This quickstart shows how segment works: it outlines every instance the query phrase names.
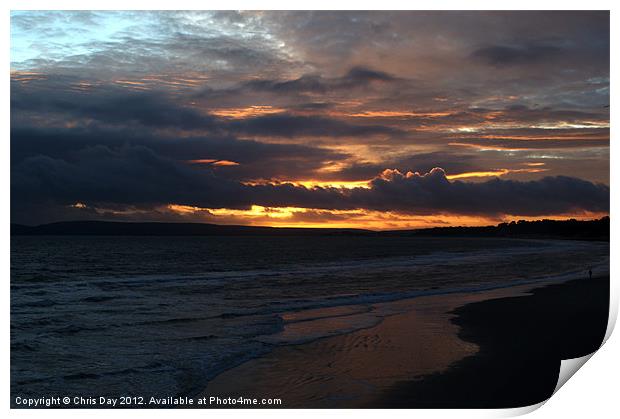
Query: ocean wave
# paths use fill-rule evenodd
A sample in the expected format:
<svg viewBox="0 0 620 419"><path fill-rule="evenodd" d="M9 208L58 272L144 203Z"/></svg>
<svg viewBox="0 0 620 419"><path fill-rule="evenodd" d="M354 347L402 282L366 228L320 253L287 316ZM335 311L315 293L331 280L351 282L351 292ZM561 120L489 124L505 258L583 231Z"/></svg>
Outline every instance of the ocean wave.
<svg viewBox="0 0 620 419"><path fill-rule="evenodd" d="M11 277L11 361L17 373L12 379L13 390L28 394L78 391L86 381L111 394L129 391L180 393L203 389L208 380L221 372L268 352L276 346L306 342L371 326L397 311L375 308L384 303L429 295L481 291L530 283L560 281L585 276L584 266L597 260L594 270L597 275L608 272L608 244L547 241L527 241L513 247L506 246L520 241L507 242L499 249L490 241L487 248L469 251L461 244L458 251L452 251L455 241L443 240L444 248L428 253L425 240L398 239L398 243L409 243L412 254L337 260L333 257L322 264L302 256L297 259L274 265L247 257L247 270L238 259L229 267L226 255L193 254L197 264L210 257L211 270L193 273L194 267L179 266L176 273L154 274L150 265L144 274L134 275L139 269L97 269L84 261L84 269L72 268L72 275L48 277L45 281L30 281L33 272L25 271ZM415 253L416 246L424 251ZM275 251L286 251L276 246Z"/></svg>

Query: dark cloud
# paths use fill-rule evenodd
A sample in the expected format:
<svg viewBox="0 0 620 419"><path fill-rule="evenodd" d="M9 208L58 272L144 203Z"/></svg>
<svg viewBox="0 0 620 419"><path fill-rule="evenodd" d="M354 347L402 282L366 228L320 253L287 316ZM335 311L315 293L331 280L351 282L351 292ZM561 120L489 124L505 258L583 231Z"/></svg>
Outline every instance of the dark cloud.
<svg viewBox="0 0 620 419"><path fill-rule="evenodd" d="M298 206L316 209L302 216L307 220L329 217L329 209L366 209L427 214L435 213L543 215L608 209L609 188L590 181L609 180L609 12L542 11L496 12L371 11L271 12L12 12L11 115L11 203L14 220L49 220L102 215L92 208L106 208L106 218L132 211L138 219L170 219L178 216L160 208L171 203L203 207ZM301 180L338 181L374 179L370 189L309 189L281 182ZM497 181L452 182L437 167L442 167L449 175L473 171L514 170ZM269 179L276 183L250 186L248 180ZM214 166L208 160L227 160L238 165ZM66 207L78 201L87 203L87 208ZM533 166L546 172L518 171ZM556 176L568 174L588 180ZM427 175L405 175L411 171Z"/></svg>
<svg viewBox="0 0 620 419"><path fill-rule="evenodd" d="M214 168L207 165L200 165L194 169L211 171L218 170L235 179L247 179L284 177L289 178L308 178L327 163L348 158L347 154L323 148L294 144L272 144L249 140L242 140L231 137L216 137L198 136L181 138L155 134L146 130L101 128L90 126L79 128L14 128L11 132L11 163L15 165L31 157L40 156L71 162L83 158L82 150L100 146L111 151L117 151L124 147L142 147L156 154L183 163L190 160L207 159L236 161L240 166Z"/></svg>
<svg viewBox="0 0 620 419"><path fill-rule="evenodd" d="M214 129L216 125L216 118L199 112L194 108L177 104L169 94L157 91L132 92L118 87L108 85L83 91L69 89L70 83L56 80L49 82L42 80L34 86L23 86L18 83L12 84L11 109L14 116L26 115L30 113L46 114L50 117L56 116L65 121L70 118L77 118L100 121L105 123L126 125L135 123L156 128L173 127L188 129Z"/></svg>
<svg viewBox="0 0 620 419"><path fill-rule="evenodd" d="M478 49L473 52L472 56L489 64L497 66L528 64L551 59L562 52L562 48L556 45L541 43L528 43L530 44L512 46L500 45L487 46Z"/></svg>
<svg viewBox="0 0 620 419"><path fill-rule="evenodd" d="M19 118L34 113L38 114L45 113L61 122L73 118L98 121L102 123L129 126L136 124L156 129L165 128L188 131L193 130L207 131L214 134L229 135L291 137L296 136L331 136L335 137L389 135L396 136L404 134L398 129L374 124L358 125L342 120L321 116L307 116L284 114L250 117L238 120L219 118L193 107L180 104L169 93L158 91L128 91L120 88L105 86L99 87L95 93L69 90L61 90L51 96L45 85L42 90L22 86L15 82L11 98L11 109ZM371 75L358 76L365 79ZM383 77L379 74L372 77ZM39 84L45 84L44 80Z"/></svg>
<svg viewBox="0 0 620 419"><path fill-rule="evenodd" d="M232 131L247 135L293 137L299 136L304 137L310 136L327 137L361 137L381 135L394 136L400 136L405 135L401 130L379 125L354 125L341 120L317 116L301 116L282 114L245 119L229 122L228 125Z"/></svg>
<svg viewBox="0 0 620 419"><path fill-rule="evenodd" d="M333 78L325 78L319 75L307 75L291 80L268 80L264 79L254 80L246 83L245 87L250 89L275 93L324 93L337 90L354 89L364 87L368 87L374 82L378 82L389 83L399 81L397 78L385 72L361 66L355 66L348 71L344 76Z"/></svg>
<svg viewBox="0 0 620 419"><path fill-rule="evenodd" d="M480 183L447 180L443 169L434 169L426 174L404 174L394 171L388 171L371 183L371 192L365 195L361 193L367 206L377 209L388 210L393 207L407 212L422 213L447 212L466 214L505 214L538 215L564 213L578 210L609 211L609 186L563 176L551 177L525 182L495 179Z"/></svg>
<svg viewBox="0 0 620 419"><path fill-rule="evenodd" d="M452 213L490 215L504 214L537 215L559 214L578 210L597 211L609 211L609 187L570 177L551 177L525 182L496 179L480 183L473 183L447 180L443 169L434 169L424 175L387 170L372 181L370 189L308 188L286 184L272 184L251 186L217 177L214 173L202 171L159 156L144 147L123 147L118 150L97 146L81 150L78 159L72 162L43 156L29 157L13 167L11 185L14 218L20 220L29 216L27 208L39 208L43 203L67 206L79 201L92 206L121 205L162 206L170 203L209 208L247 208L252 205L275 206L290 206L321 209L361 209L402 212L412 214Z"/></svg>
<svg viewBox="0 0 620 419"><path fill-rule="evenodd" d="M436 167L440 167L450 174L478 171L485 169L477 163L477 159L475 155L458 152L439 152L407 154L394 158L387 159L379 163L364 163L356 162L342 168L336 172L323 175L321 179L330 180L363 181L371 179L388 167L392 168L404 173L410 171L424 173L429 172Z"/></svg>
<svg viewBox="0 0 620 419"><path fill-rule="evenodd" d="M177 202L199 201L210 205L238 205L234 197L241 186L237 183L215 178L213 173L182 164L171 159L161 157L144 146L124 146L117 150L100 145L82 149L75 153L73 162L40 155L29 157L14 166L12 177L12 195L20 202L55 200L61 203L72 204L80 195L85 202L123 204L155 204L163 201ZM38 195L32 195L36 189Z"/></svg>
<svg viewBox="0 0 620 419"><path fill-rule="evenodd" d="M344 78L350 82L368 82L377 81L390 82L398 80L393 76L386 72L374 70L373 69L361 66L356 66L351 69Z"/></svg>

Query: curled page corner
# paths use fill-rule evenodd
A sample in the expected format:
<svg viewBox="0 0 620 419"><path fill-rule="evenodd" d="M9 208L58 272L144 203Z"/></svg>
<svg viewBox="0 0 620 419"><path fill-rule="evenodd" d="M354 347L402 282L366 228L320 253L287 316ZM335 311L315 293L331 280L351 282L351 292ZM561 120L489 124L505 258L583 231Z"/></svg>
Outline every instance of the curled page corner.
<svg viewBox="0 0 620 419"><path fill-rule="evenodd" d="M554 394L585 364L594 354L597 351L595 351L591 353L582 357L563 360L561 361L560 370L558 378L558 381L553 393Z"/></svg>
<svg viewBox="0 0 620 419"><path fill-rule="evenodd" d="M616 287L610 286L610 300L609 313L606 332L600 347L591 353L581 357L563 360L561 361L560 370L557 383L552 395L553 395L579 370L608 340L615 327L618 315L618 296Z"/></svg>
<svg viewBox="0 0 620 419"><path fill-rule="evenodd" d="M494 410L493 413L494 417L516 417L525 415L530 413L540 408L546 403L548 399L532 405L520 407L503 409L499 410Z"/></svg>
<svg viewBox="0 0 620 419"><path fill-rule="evenodd" d="M563 360L561 360L560 369L558 377L558 381L552 395L548 398L538 403L532 405L515 408L504 409L501 415L503 417L514 417L526 415L538 409L544 405L575 373L593 356L596 351L582 357Z"/></svg>

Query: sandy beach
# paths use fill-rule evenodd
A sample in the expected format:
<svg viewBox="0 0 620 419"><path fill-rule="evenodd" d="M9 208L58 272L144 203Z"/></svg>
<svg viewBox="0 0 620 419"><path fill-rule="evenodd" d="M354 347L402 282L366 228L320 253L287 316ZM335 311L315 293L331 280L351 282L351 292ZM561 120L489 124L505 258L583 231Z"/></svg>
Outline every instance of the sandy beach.
<svg viewBox="0 0 620 419"><path fill-rule="evenodd" d="M564 283L525 285L466 294L436 295L373 305L370 311L384 315L378 324L351 333L319 339L311 342L277 347L271 353L224 372L211 381L202 396L282 398L282 407L296 408L409 407L513 407L536 403L550 396L556 383L560 359L585 355L599 347L605 331L608 308L608 278L596 278L591 281L575 280ZM307 334L314 328L330 328L324 322L339 322L334 327L341 328L347 317L369 314L349 307L340 317L326 316L322 319L319 312L292 315L309 315L308 322L295 322L292 327L306 330L283 329L282 334Z"/></svg>
<svg viewBox="0 0 620 419"><path fill-rule="evenodd" d="M422 380L399 383L373 403L370 407L463 408L499 408L529 406L545 400L551 396L556 385L561 360L584 356L598 349L602 343L606 330L609 311L609 277L602 277L589 280L575 280L534 289L531 296L510 297L469 304L455 310L454 323L460 326L459 339L480 345L479 352L452 365L450 369L427 376Z"/></svg>

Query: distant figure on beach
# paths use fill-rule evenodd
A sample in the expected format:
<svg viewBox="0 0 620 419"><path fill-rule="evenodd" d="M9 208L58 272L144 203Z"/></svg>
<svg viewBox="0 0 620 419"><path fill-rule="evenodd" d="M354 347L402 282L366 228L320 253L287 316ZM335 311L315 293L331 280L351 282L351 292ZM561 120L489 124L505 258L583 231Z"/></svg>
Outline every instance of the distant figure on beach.
<svg viewBox="0 0 620 419"><path fill-rule="evenodd" d="M592 278L592 267L589 267L588 272L590 281Z"/></svg>

